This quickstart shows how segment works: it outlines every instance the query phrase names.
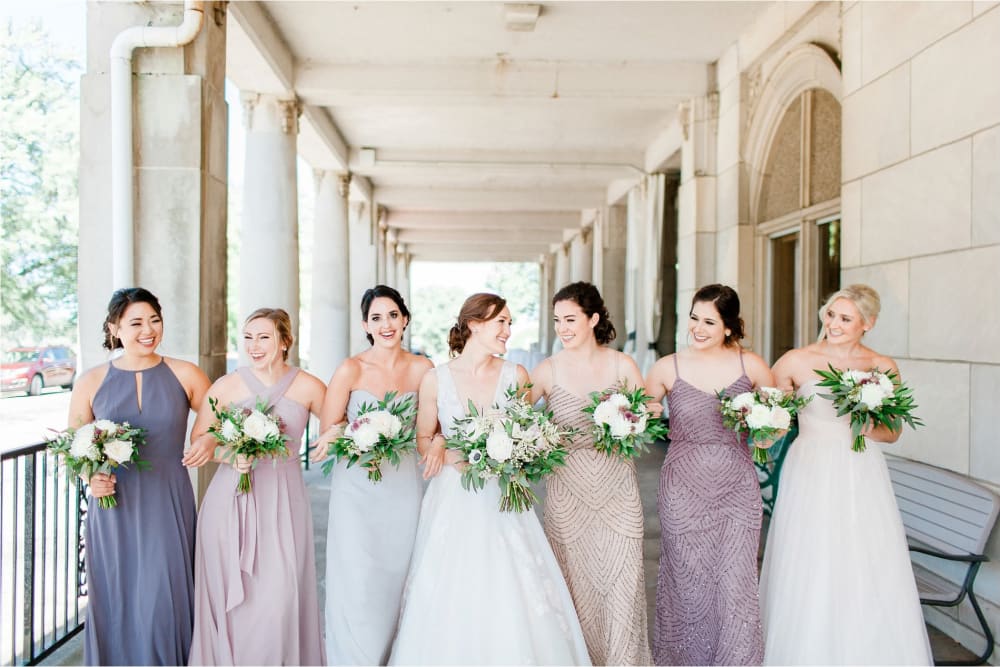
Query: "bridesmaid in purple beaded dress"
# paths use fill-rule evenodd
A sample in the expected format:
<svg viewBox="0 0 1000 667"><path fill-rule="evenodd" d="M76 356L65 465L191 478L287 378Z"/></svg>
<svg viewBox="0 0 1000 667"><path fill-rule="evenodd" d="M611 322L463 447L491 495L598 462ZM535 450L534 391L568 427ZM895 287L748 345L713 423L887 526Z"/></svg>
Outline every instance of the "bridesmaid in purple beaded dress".
<svg viewBox="0 0 1000 667"><path fill-rule="evenodd" d="M757 560L762 511L757 477L746 440L723 427L716 390L723 389L728 396L742 393L756 386L774 386L769 366L757 355L741 348L738 341L744 336L738 296L732 288L718 284L701 287L694 296L688 322L690 347L660 360L649 371L646 387L656 401L667 395L671 440L661 473L658 503L662 534L652 652L656 665L734 665L761 664L764 651L758 599Z"/></svg>
<svg viewBox="0 0 1000 667"><path fill-rule="evenodd" d="M163 337L162 313L157 297L141 287L116 290L110 301L104 326L106 350L123 350L116 359L86 371L76 382L70 402L69 425L74 428L101 418L146 429L145 443L138 456L152 465L148 470L120 469L113 475L98 473L88 479L91 497L86 518L86 561L88 600L85 628L84 665L184 665L191 641L193 610L193 565L196 511L190 477L182 465L188 417L193 406L199 406L210 382L195 364L161 355L157 349ZM111 509L99 509L95 499L114 494L119 504Z"/></svg>
<svg viewBox="0 0 1000 667"><path fill-rule="evenodd" d="M220 464L205 495L199 516L195 562L195 598L194 633L189 660L190 665L325 665L315 566L312 518L299 459L302 435L310 413L318 415L324 400L325 384L314 376L286 363L292 341L290 317L283 309L260 308L249 316L244 326L244 341L251 364L218 379L207 393L223 406L233 404L254 409L258 400L272 408L271 413L282 419L289 450L288 458L260 462L252 473L252 490L245 494L236 494L239 474L249 468L247 461ZM193 450L211 453L217 443L206 431L215 419L206 402L192 430Z"/></svg>

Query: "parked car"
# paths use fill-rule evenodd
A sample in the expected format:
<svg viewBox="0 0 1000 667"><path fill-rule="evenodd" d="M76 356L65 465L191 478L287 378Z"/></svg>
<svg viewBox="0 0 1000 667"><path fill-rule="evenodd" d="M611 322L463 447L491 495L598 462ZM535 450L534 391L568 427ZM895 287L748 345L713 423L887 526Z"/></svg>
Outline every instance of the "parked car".
<svg viewBox="0 0 1000 667"><path fill-rule="evenodd" d="M76 373L76 356L69 347L56 345L37 347L22 347L10 349L5 353L0 371L0 388L3 392L14 391L24 391L33 396L40 394L45 387L60 386L64 388L72 388Z"/></svg>

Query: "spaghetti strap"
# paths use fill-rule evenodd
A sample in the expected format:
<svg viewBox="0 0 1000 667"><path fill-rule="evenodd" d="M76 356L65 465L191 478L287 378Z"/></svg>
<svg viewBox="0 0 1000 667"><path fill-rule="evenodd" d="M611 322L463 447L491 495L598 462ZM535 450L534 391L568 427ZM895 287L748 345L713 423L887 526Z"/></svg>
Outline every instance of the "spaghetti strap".
<svg viewBox="0 0 1000 667"><path fill-rule="evenodd" d="M557 378L555 357L553 356L549 358L551 368L552 378L552 383L551 383L554 388L558 383Z"/></svg>
<svg viewBox="0 0 1000 667"><path fill-rule="evenodd" d="M743 375L746 375L745 364L744 365L743 351L741 347L739 350L739 357L741 368Z"/></svg>
<svg viewBox="0 0 1000 667"><path fill-rule="evenodd" d="M675 369L675 374L676 378L680 378L678 365L677 358L677 354L676 352L672 355L673 357L673 361Z"/></svg>
<svg viewBox="0 0 1000 667"><path fill-rule="evenodd" d="M623 380L623 378L620 372L620 357L616 354L614 357L615 362L614 363L615 383L619 382Z"/></svg>

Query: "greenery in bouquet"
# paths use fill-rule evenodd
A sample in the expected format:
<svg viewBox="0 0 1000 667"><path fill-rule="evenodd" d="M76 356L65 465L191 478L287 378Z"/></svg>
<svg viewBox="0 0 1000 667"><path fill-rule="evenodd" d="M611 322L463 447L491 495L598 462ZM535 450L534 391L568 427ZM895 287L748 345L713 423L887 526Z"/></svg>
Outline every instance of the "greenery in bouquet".
<svg viewBox="0 0 1000 667"><path fill-rule="evenodd" d="M812 397L800 397L773 387L762 387L748 392L743 392L734 396L728 396L722 391L717 392L724 426L738 433L747 433L748 444L753 445L753 458L756 463L765 464L769 461L767 451L774 442L778 435L788 430L794 417L809 401Z"/></svg>
<svg viewBox="0 0 1000 667"><path fill-rule="evenodd" d="M323 473L329 475L337 460L347 460L347 467L358 465L367 468L369 481L376 483L382 480L381 463L386 461L398 468L402 456L415 449L413 421L415 417L415 404L413 396L408 395L397 400L397 392L391 390L377 403L362 403L354 420L347 424L342 436L331 442L328 448L330 457L323 465Z"/></svg>
<svg viewBox="0 0 1000 667"><path fill-rule="evenodd" d="M70 428L58 433L47 443L47 447L66 467L70 472L88 480L96 473L111 474L115 469L133 464L139 470L150 467L150 463L139 459L138 448L145 444L145 430L131 426L128 422L118 423L105 419L100 419L75 429ZM114 495L97 498L100 509L108 509L118 506Z"/></svg>
<svg viewBox="0 0 1000 667"><path fill-rule="evenodd" d="M631 389L624 382L600 392L590 393L591 405L582 409L593 418L593 430L595 449L610 456L618 456L624 459L632 459L649 450L649 445L659 439L666 439L669 429L657 418L651 416L647 407L647 402L650 398L641 386Z"/></svg>
<svg viewBox="0 0 1000 667"><path fill-rule="evenodd" d="M241 473L237 486L237 492L243 494L252 491L251 471L261 460L266 458L275 459L288 456L287 438L281 419L270 414L267 406L259 398L254 409L232 405L227 408L219 408L217 398L210 397L209 404L218 421L208 428L208 432L222 445L217 448L217 456L235 467L241 456L250 462L251 470Z"/></svg>
<svg viewBox="0 0 1000 667"><path fill-rule="evenodd" d="M814 370L821 379L817 386L832 390L829 394L818 394L824 398L832 401L838 416L849 415L853 440L852 451L863 452L866 448L865 439L861 432L869 422L875 426L885 426L893 431L901 431L904 423L915 429L924 424L913 413L917 406L914 402L912 390L900 381L897 373L880 371L877 367L867 371L853 369L839 370L828 364L829 370Z"/></svg>
<svg viewBox="0 0 1000 667"><path fill-rule="evenodd" d="M553 421L551 411L534 408L525 397L528 387L508 389L506 405L495 406L480 413L470 400L468 416L455 419L455 430L453 436L446 439L446 448L461 451L467 464L462 473L462 485L467 490L480 491L489 480L496 480L501 492L500 511L527 512L538 500L528 485L541 480L557 467L565 464L566 444L575 431L560 426Z"/></svg>

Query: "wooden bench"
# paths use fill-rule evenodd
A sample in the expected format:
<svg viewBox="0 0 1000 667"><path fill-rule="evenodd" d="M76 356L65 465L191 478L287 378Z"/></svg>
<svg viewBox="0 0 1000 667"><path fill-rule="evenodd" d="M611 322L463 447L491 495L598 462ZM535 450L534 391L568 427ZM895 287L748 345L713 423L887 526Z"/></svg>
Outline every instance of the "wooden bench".
<svg viewBox="0 0 1000 667"><path fill-rule="evenodd" d="M963 564L964 572L961 585L954 583L917 562L912 563L921 602L933 606L957 606L967 597L978 619L987 642L986 648L977 661L963 662L939 662L935 664L984 664L993 652L994 637L974 592L974 583L981 564L986 561L985 547L1000 510L1000 499L996 494L966 477L921 463L887 457L888 467L911 552Z"/></svg>

